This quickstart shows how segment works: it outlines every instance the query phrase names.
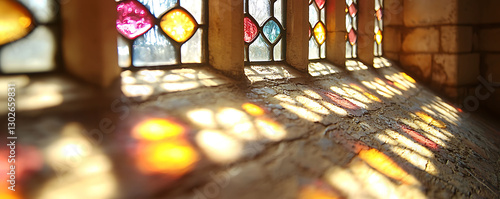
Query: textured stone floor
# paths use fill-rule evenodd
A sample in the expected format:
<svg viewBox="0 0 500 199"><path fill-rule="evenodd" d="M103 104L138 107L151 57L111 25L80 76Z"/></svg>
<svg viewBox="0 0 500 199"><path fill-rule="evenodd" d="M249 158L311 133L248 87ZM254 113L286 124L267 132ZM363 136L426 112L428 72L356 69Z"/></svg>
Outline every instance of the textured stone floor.
<svg viewBox="0 0 500 199"><path fill-rule="evenodd" d="M448 103L385 60L378 60L374 69L353 61L346 63L346 69L322 63L310 64L310 76L283 66L252 66L244 69L249 81L236 81L221 76L208 69L178 69L167 71L127 71L122 74L121 92L100 91L74 83L68 84L48 78L28 79L24 77L9 79L20 83L18 100L32 99L19 105L17 116L17 160L16 193L8 191L6 180L1 181L0 198L82 199L91 198L178 198L182 199L287 198L311 199L322 198L500 198L500 130L481 118ZM1 173L8 173L6 158L2 158ZM4 144L0 153L7 157L8 151Z"/></svg>

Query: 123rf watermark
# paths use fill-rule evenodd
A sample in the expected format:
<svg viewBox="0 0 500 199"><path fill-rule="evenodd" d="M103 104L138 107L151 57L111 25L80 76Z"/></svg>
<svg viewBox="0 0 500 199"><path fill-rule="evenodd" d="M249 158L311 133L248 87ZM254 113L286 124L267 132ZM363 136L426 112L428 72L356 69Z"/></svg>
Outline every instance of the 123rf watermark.
<svg viewBox="0 0 500 199"><path fill-rule="evenodd" d="M7 116L8 123L7 128L8 135L7 136L7 145L8 149L10 149L7 160L8 160L9 166L7 175L9 176L7 181L9 182L8 189L15 192L16 176L16 169L15 165L16 159L16 142L17 138L16 131L16 106L15 102L16 90L16 85L13 83L9 83L7 89L8 100L7 101L7 107L8 111Z"/></svg>

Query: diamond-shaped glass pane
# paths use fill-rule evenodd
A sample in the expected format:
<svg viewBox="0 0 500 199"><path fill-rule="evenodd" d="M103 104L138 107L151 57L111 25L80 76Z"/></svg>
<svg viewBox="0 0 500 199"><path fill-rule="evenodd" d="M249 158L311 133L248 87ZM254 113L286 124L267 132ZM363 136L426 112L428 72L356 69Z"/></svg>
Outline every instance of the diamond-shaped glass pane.
<svg viewBox="0 0 500 199"><path fill-rule="evenodd" d="M320 22L318 22L314 28L314 35L316 39L316 40L320 45L324 43L326 39L326 33L325 26Z"/></svg>
<svg viewBox="0 0 500 199"><path fill-rule="evenodd" d="M258 30L257 26L249 17L245 17L244 20L244 41L248 43L252 41L256 38L258 34Z"/></svg>
<svg viewBox="0 0 500 199"><path fill-rule="evenodd" d="M118 14L116 22L116 27L118 32L129 39L134 39L143 34L147 32L153 26L154 20L153 16L149 12L140 2L134 1L128 0L130 1L125 1L120 3L117 7L117 14Z"/></svg>
<svg viewBox="0 0 500 199"><path fill-rule="evenodd" d="M191 15L184 10L178 8L170 11L161 18L160 26L165 33L171 38L180 43L184 42L192 36L196 30L197 23Z"/></svg>
<svg viewBox="0 0 500 199"><path fill-rule="evenodd" d="M324 7L326 0L315 0L316 3L319 9L322 9Z"/></svg>
<svg viewBox="0 0 500 199"><path fill-rule="evenodd" d="M0 45L1 45L20 39L26 35L32 30L34 21L32 16L29 11L18 2L13 0L4 0L0 2Z"/></svg>
<svg viewBox="0 0 500 199"><path fill-rule="evenodd" d="M270 20L264 25L263 30L264 34L268 40L272 43L275 43L280 34L281 31L279 26L278 25L274 20Z"/></svg>

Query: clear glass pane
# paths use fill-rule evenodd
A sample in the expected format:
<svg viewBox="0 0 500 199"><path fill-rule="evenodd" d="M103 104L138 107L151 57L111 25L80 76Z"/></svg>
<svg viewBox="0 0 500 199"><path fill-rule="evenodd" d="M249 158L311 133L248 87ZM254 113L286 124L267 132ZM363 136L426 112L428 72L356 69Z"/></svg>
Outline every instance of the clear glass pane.
<svg viewBox="0 0 500 199"><path fill-rule="evenodd" d="M257 22L261 25L270 17L270 1L268 0L249 0L249 10L250 14L254 17Z"/></svg>
<svg viewBox="0 0 500 199"><path fill-rule="evenodd" d="M357 58L357 44L354 44L352 47L352 56L353 58Z"/></svg>
<svg viewBox="0 0 500 199"><path fill-rule="evenodd" d="M147 8L148 8L153 15L158 18L168 10L173 7L174 7L177 2L177 0L137 0L140 2Z"/></svg>
<svg viewBox="0 0 500 199"><path fill-rule="evenodd" d="M309 41L309 59L319 59L319 48L317 43L314 38L315 37L311 37Z"/></svg>
<svg viewBox="0 0 500 199"><path fill-rule="evenodd" d="M27 7L33 14L36 19L39 23L48 23L53 21L57 13L58 9L58 4L53 0L18 0Z"/></svg>
<svg viewBox="0 0 500 199"><path fill-rule="evenodd" d="M318 14L316 9L314 5L315 4L310 4L309 7L309 21L312 27L316 26L315 25L318 21Z"/></svg>
<svg viewBox="0 0 500 199"><path fill-rule="evenodd" d="M31 34L24 38L13 43L7 45L2 48L0 52L0 65L3 73L9 73L43 72L53 70L55 67L56 41L53 32L48 28L44 26L38 26Z"/></svg>
<svg viewBox="0 0 500 199"><path fill-rule="evenodd" d="M346 52L345 54L346 58L353 58L352 55L352 47L349 42L350 41L346 41Z"/></svg>
<svg viewBox="0 0 500 199"><path fill-rule="evenodd" d="M175 50L171 43L160 31L159 27L156 26L143 35L136 39L133 45L133 64L136 66L147 66L164 65L175 64L177 63L175 54Z"/></svg>
<svg viewBox="0 0 500 199"><path fill-rule="evenodd" d="M180 5L191 13L199 25L204 23L203 14L203 0L180 0Z"/></svg>
<svg viewBox="0 0 500 199"><path fill-rule="evenodd" d="M119 35L117 39L118 61L118 65L121 67L129 67L131 64L130 51L130 47L126 40L120 36Z"/></svg>
<svg viewBox="0 0 500 199"><path fill-rule="evenodd" d="M181 55L182 63L201 63L202 61L202 39L203 31L200 27L195 34L186 42L182 45L181 50Z"/></svg>
<svg viewBox="0 0 500 199"><path fill-rule="evenodd" d="M324 8L320 10L321 18L321 20L324 24L326 22L325 11L326 13L325 8Z"/></svg>
<svg viewBox="0 0 500 199"><path fill-rule="evenodd" d="M274 57L274 61L281 61L282 59L282 40L280 40L274 47L274 53L273 51L274 55L273 55Z"/></svg>
<svg viewBox="0 0 500 199"><path fill-rule="evenodd" d="M358 26L357 19L359 17L355 16L352 18L352 23L353 29L357 31L358 30Z"/></svg>
<svg viewBox="0 0 500 199"><path fill-rule="evenodd" d="M348 33L352 28L352 19L350 15L348 14L346 14L345 20L346 18L345 24L346 22L346 29Z"/></svg>
<svg viewBox="0 0 500 199"><path fill-rule="evenodd" d="M326 42L321 45L320 54L320 58L326 58L326 44L325 46L326 43Z"/></svg>
<svg viewBox="0 0 500 199"><path fill-rule="evenodd" d="M259 35L259 36L256 41L249 46L250 60L251 61L270 61L270 50L267 44L266 44L262 35Z"/></svg>
<svg viewBox="0 0 500 199"><path fill-rule="evenodd" d="M282 18L282 0L277 0L274 5L274 16L278 21L281 25L283 23Z"/></svg>

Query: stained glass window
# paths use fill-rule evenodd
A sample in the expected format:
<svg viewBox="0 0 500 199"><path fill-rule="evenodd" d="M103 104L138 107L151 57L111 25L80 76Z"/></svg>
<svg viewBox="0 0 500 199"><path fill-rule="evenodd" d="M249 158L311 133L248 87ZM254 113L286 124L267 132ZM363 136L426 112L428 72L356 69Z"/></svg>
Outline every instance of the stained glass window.
<svg viewBox="0 0 500 199"><path fill-rule="evenodd" d="M118 62L121 67L134 67L175 65L193 63L202 63L205 61L207 33L206 16L206 0L123 0L118 2L116 27L120 35L118 39Z"/></svg>
<svg viewBox="0 0 500 199"><path fill-rule="evenodd" d="M358 29L357 24L357 19L358 9L357 0L346 0L346 10L345 8L346 16L346 31L347 29L346 36L346 58L356 58L357 56L357 33Z"/></svg>
<svg viewBox="0 0 500 199"><path fill-rule="evenodd" d="M285 31L284 27L285 11L286 0L244 0L244 11L245 15L244 20L244 30L245 52L245 62L252 62L281 61L285 58L285 52L284 48L285 44Z"/></svg>
<svg viewBox="0 0 500 199"><path fill-rule="evenodd" d="M382 37L383 29L383 0L375 0L375 16L374 35L374 55L377 56L382 56L382 43L383 35Z"/></svg>
<svg viewBox="0 0 500 199"><path fill-rule="evenodd" d="M46 72L55 69L56 65L57 45L56 35L58 28L58 3L54 0L0 0L0 70L2 74L23 73Z"/></svg>
<svg viewBox="0 0 500 199"><path fill-rule="evenodd" d="M309 60L320 59L325 58L326 50L326 28L325 21L326 23L325 16L325 6L326 0L309 0Z"/></svg>

